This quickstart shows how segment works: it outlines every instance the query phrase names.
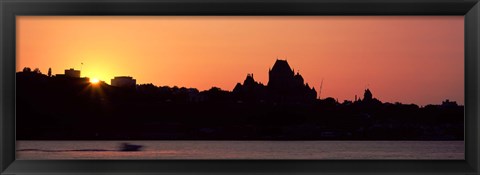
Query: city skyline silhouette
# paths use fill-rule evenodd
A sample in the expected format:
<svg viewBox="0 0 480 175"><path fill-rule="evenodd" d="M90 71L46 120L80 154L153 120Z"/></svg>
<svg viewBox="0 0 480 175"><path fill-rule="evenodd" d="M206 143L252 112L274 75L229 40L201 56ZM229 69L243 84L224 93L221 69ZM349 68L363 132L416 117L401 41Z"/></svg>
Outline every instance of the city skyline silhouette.
<svg viewBox="0 0 480 175"><path fill-rule="evenodd" d="M289 84L300 84L300 86L304 86L309 92L304 92L312 99L322 99L320 96L323 84L323 79L319 89L317 91L314 86L310 87L309 83L305 81L299 71L295 72L295 70L289 65L288 60L284 60L276 58L275 64L269 69L269 78L267 83L258 82L254 78L253 73L247 73L246 77L242 84L239 80L232 89L223 89L216 86L212 86L208 89L200 90L195 87L186 87L174 85L173 86L157 85L150 83L137 84L133 76L127 75L115 76L109 81L101 80L94 78L81 76L81 70L76 70L72 68L68 69L65 69L65 74L51 74L51 68L48 69L48 76L58 76L63 77L63 76L87 79L91 84L104 83L113 86L121 87L121 85L114 85L114 80L115 80L121 84L118 79L123 79L127 81L129 88L136 89L138 86L147 85L158 87L179 88L195 89L197 91L207 91L213 88L219 88L220 90L232 92L238 92L250 88L251 93L262 96L258 93L265 93L267 91L258 90L264 88L265 90L271 88L273 86L278 89ZM441 101L425 104L416 104L411 102L389 101L385 101L391 103L396 103L413 104L421 106L439 104L445 100L454 102L462 105L462 102L458 103L457 101L445 98ZM42 74L41 70L37 68L33 69L29 67L24 67L22 72L30 72L31 71L37 73ZM342 101L357 101L357 99L361 99L360 96L363 93L355 94L353 99L345 99ZM328 96L324 96L323 99L332 98L341 103L336 97ZM365 85L364 90L370 90L369 85ZM252 88L256 88L259 92L252 92ZM277 74L272 77L272 71Z"/></svg>
<svg viewBox="0 0 480 175"><path fill-rule="evenodd" d="M412 103L408 104L385 102L375 96L375 92L368 88L353 100L338 101L335 97L318 98L316 89L310 86L300 73L296 73L286 60L277 59L269 71L269 80L266 85L256 81L253 74L248 74L243 82L237 83L232 91L225 90L215 87L203 91L193 88L158 86L151 84L137 84L133 76L116 76L109 85L104 82L93 81L87 77L81 77L81 71L73 69L65 69L64 74L43 74L39 68L32 69L27 67L17 73L17 118L18 122L17 137L22 140L63 140L67 139L94 140L136 139L155 140L287 140L463 140L464 106L448 99L442 100L441 104L431 104L420 106ZM89 129L85 129L84 125L89 125Z"/></svg>
<svg viewBox="0 0 480 175"><path fill-rule="evenodd" d="M194 87L201 91L209 89L213 86L226 90L231 90L249 74L253 74L256 82L268 84L268 69L272 68L272 59L286 59L297 74L298 71L309 85L318 91L323 83L321 97L336 97L340 101L354 99L355 95L360 96L367 87L374 90L376 96L385 101L417 104L422 105L437 103L449 99L464 104L463 17L444 16L414 17L385 16L371 17L327 16L319 17L128 17L70 17L22 16L17 19L17 72L26 67L37 68L46 73L48 68L52 68L52 74L60 74L65 69L73 68L81 71L84 76L109 82L116 76L133 76L139 84L152 83L158 86Z"/></svg>

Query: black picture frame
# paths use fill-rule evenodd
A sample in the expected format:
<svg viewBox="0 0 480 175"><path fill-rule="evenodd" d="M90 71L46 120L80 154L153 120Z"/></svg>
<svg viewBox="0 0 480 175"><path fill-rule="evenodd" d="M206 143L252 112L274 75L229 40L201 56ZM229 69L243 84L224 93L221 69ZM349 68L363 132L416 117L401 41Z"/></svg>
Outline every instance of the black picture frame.
<svg viewBox="0 0 480 175"><path fill-rule="evenodd" d="M256 173L269 174L287 173L292 174L433 174L479 174L480 170L479 105L479 81L480 5L477 0L202 0L84 0L0 0L1 35L0 51L1 55L0 66L0 174L145 174L252 174ZM15 25L15 19L16 15L205 15L209 16L218 15L246 15L250 16L265 15L465 15L465 160L326 160L193 160L70 160L66 161L54 160L15 160Z"/></svg>

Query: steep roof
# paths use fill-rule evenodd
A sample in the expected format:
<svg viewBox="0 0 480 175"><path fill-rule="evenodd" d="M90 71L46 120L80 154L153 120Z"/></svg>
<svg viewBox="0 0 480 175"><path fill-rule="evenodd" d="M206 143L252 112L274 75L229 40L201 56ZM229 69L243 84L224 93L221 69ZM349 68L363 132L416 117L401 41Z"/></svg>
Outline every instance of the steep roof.
<svg viewBox="0 0 480 175"><path fill-rule="evenodd" d="M285 60L283 60L277 59L272 68L271 71L292 71L292 70L287 61Z"/></svg>

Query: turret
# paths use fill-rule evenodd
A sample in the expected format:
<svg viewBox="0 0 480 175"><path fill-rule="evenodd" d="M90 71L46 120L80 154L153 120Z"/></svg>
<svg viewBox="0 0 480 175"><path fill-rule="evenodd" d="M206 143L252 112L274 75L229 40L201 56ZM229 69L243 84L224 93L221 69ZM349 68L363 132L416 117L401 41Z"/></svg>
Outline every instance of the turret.
<svg viewBox="0 0 480 175"><path fill-rule="evenodd" d="M373 96L370 90L367 88L365 91L363 100L366 101L371 101L373 98Z"/></svg>

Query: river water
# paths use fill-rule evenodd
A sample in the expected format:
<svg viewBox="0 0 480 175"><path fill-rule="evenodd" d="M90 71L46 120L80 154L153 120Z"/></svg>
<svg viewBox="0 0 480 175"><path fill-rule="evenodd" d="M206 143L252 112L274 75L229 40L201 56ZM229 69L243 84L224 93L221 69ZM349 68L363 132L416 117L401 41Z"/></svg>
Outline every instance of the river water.
<svg viewBox="0 0 480 175"><path fill-rule="evenodd" d="M59 160L72 159L153 159L157 160L162 159L311 159L329 160L334 159L406 159L410 160L415 159L423 159L460 160L464 159L464 141L16 141L17 145L16 159L33 160L55 159ZM141 151L129 152L118 151L122 142L127 142L131 144L136 144L144 146Z"/></svg>

